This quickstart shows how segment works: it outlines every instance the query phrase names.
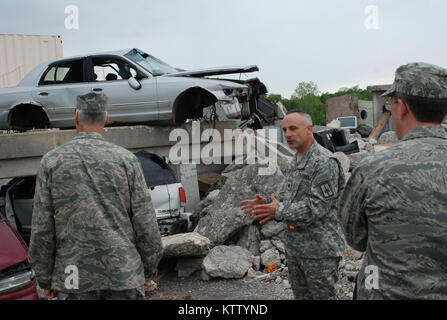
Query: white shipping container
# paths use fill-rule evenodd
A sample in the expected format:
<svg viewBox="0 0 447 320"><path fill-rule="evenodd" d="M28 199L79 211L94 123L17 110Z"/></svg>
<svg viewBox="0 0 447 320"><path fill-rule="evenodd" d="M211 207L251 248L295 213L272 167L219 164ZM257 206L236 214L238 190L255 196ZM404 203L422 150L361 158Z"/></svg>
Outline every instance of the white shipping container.
<svg viewBox="0 0 447 320"><path fill-rule="evenodd" d="M62 41L61 35L32 35L10 34L0 34L0 88L15 86L24 78L24 76L40 63L64 57L63 56Z"/></svg>

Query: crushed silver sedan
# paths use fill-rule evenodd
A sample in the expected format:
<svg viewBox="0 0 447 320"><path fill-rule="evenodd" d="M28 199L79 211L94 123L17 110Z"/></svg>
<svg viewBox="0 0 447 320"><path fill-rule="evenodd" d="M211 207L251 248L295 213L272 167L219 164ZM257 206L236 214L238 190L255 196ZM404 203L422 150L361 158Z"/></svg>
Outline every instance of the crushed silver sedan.
<svg viewBox="0 0 447 320"><path fill-rule="evenodd" d="M258 71L257 66L230 67L191 71L186 71L174 68L153 56L135 48L133 49L109 52L66 58L41 64L28 74L16 87L0 89L0 129L11 130L26 130L36 128L71 128L75 127L74 116L77 96L92 92L102 92L109 97L109 125L154 123L179 125L190 119L199 119L203 118L214 119L221 117L232 119L238 118L252 122L254 126L262 120L257 112L259 97L268 93L265 85L256 78L245 80L223 79L209 78L228 74L247 73Z"/></svg>

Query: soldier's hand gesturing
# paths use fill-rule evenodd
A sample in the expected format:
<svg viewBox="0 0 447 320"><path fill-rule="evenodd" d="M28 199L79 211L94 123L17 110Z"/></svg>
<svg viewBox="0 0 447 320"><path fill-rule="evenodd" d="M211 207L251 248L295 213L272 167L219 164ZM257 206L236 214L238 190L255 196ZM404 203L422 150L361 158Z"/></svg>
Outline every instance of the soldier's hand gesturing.
<svg viewBox="0 0 447 320"><path fill-rule="evenodd" d="M278 200L276 198L274 194L271 195L272 203L266 204L265 198L261 198L265 201L261 202L255 203L257 201L252 200L248 206L243 207L241 209L248 208L244 213L252 212L251 218L255 219L259 219L264 218L264 219L260 221L260 224L264 224L269 221L275 219L276 209L278 204Z"/></svg>
<svg viewBox="0 0 447 320"><path fill-rule="evenodd" d="M243 213L245 214L253 212L254 206L262 204L264 204L267 202L266 199L258 194L256 194L256 198L252 200L245 200L241 201L241 204L249 204L241 207L241 210L245 210Z"/></svg>

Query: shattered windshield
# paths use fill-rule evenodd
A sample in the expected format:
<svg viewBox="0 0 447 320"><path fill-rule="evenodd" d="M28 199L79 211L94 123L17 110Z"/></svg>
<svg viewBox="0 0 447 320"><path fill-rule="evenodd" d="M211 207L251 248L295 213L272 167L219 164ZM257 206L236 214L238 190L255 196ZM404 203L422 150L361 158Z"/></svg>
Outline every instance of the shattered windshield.
<svg viewBox="0 0 447 320"><path fill-rule="evenodd" d="M124 55L133 61L141 66L152 74L152 75L156 76L173 73L177 73L179 71L162 61L153 56L150 55L137 49L133 49Z"/></svg>

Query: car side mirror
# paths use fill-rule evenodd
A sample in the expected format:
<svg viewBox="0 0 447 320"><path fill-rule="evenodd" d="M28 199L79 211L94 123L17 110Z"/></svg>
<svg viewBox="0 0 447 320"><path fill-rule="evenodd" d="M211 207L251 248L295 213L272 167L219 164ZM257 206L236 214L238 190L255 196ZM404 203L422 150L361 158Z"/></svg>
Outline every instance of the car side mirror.
<svg viewBox="0 0 447 320"><path fill-rule="evenodd" d="M141 88L141 84L138 80L133 77L131 77L128 79L128 83L133 89L137 90Z"/></svg>

